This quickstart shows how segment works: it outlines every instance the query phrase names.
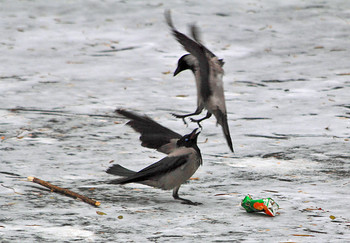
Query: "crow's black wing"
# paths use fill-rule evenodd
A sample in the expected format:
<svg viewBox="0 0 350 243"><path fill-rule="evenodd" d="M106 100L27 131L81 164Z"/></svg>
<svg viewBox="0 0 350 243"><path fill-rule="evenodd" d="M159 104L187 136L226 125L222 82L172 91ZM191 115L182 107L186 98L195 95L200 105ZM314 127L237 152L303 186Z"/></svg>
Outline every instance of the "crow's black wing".
<svg viewBox="0 0 350 243"><path fill-rule="evenodd" d="M200 88L200 92L205 101L211 94L209 83L209 74L210 70L208 58L206 54L206 49L202 44L195 41L191 39L184 34L178 31L174 26L171 17L170 11L166 11L165 16L167 23L171 29L174 36L177 40L183 47L187 51L197 58L199 67L199 74L201 82ZM199 38L197 34L192 33L196 37L194 38ZM191 28L196 28L195 26ZM212 55L212 53L208 50Z"/></svg>
<svg viewBox="0 0 350 243"><path fill-rule="evenodd" d="M165 175L170 172L178 168L187 162L189 157L189 154L183 154L185 155L177 156L168 156L153 164L128 177L127 178L117 179L110 182L110 184L125 184L135 182L141 182L147 180L151 180L156 177L158 176Z"/></svg>
<svg viewBox="0 0 350 243"><path fill-rule="evenodd" d="M211 58L216 57L216 55L203 45L202 41L201 40L199 28L195 25L193 23L190 27L191 34L194 40L198 43L200 43L205 51ZM218 63L221 67L225 64L224 63L223 59L218 59Z"/></svg>
<svg viewBox="0 0 350 243"><path fill-rule="evenodd" d="M176 141L182 137L181 135L161 125L150 118L146 116L142 116L135 113L131 112L121 109L117 109L116 112L131 120L126 124L133 128L133 129L141 134L140 139L142 143L141 145L145 147L150 148L156 149L161 152L168 154L173 151L176 147Z"/></svg>

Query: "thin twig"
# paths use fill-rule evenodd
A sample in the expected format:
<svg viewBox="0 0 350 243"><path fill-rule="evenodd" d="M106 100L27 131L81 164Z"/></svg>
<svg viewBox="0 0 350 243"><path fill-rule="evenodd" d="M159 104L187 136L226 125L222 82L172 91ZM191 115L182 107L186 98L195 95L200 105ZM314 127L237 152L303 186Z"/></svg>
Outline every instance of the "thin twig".
<svg viewBox="0 0 350 243"><path fill-rule="evenodd" d="M63 188L50 184L50 183L35 177L31 177L31 176L27 178L28 180L46 187L50 189L52 192L56 192L61 193L68 196L81 199L81 200L94 206L100 206L101 203L99 202L82 195L78 194L67 189Z"/></svg>
<svg viewBox="0 0 350 243"><path fill-rule="evenodd" d="M23 195L23 194L16 192L14 188L7 186L6 186L2 184L1 185L1 186L6 188L9 189L14 190L12 191L16 194Z"/></svg>

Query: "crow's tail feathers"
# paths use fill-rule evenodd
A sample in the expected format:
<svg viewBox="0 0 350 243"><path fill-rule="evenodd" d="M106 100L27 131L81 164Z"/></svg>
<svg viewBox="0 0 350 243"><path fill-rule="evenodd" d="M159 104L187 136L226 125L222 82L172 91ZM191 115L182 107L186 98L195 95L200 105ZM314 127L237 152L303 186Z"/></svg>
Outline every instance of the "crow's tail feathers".
<svg viewBox="0 0 350 243"><path fill-rule="evenodd" d="M228 145L231 151L234 152L232 141L230 134L227 118L227 114L222 112L220 109L217 109L215 113L214 112L215 117L216 115L217 121L222 127L223 132L226 139Z"/></svg>
<svg viewBox="0 0 350 243"><path fill-rule="evenodd" d="M128 177L135 174L137 172L128 169L118 164L114 164L116 165L113 165L106 170L106 173L115 175L119 176Z"/></svg>

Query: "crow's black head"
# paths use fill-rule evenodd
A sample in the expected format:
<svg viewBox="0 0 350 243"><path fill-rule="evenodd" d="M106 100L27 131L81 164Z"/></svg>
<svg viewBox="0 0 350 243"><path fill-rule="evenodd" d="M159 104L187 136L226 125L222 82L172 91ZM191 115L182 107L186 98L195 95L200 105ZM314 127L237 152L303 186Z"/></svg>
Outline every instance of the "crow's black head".
<svg viewBox="0 0 350 243"><path fill-rule="evenodd" d="M196 132L198 129L199 128L195 128L190 134L185 135L180 139L177 142L177 146L182 147L180 146L189 147L193 147L197 146L197 138L200 133L201 132L196 133Z"/></svg>
<svg viewBox="0 0 350 243"><path fill-rule="evenodd" d="M189 69L193 71L194 73L195 68L195 64L193 60L193 56L189 54L185 54L178 60L178 64L177 68L174 73L174 77L175 76L179 73L185 70Z"/></svg>

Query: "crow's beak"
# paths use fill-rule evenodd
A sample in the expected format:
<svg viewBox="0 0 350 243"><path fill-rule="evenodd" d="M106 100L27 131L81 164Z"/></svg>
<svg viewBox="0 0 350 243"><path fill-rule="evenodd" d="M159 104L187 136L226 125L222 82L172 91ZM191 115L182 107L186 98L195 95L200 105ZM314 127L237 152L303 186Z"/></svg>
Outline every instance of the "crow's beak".
<svg viewBox="0 0 350 243"><path fill-rule="evenodd" d="M196 133L198 129L197 127L196 129L194 129L190 135L190 139L192 140L197 138L200 133L200 131L197 133Z"/></svg>
<svg viewBox="0 0 350 243"><path fill-rule="evenodd" d="M178 75L177 74L181 72L180 67L178 66L175 71L173 75L174 76Z"/></svg>

